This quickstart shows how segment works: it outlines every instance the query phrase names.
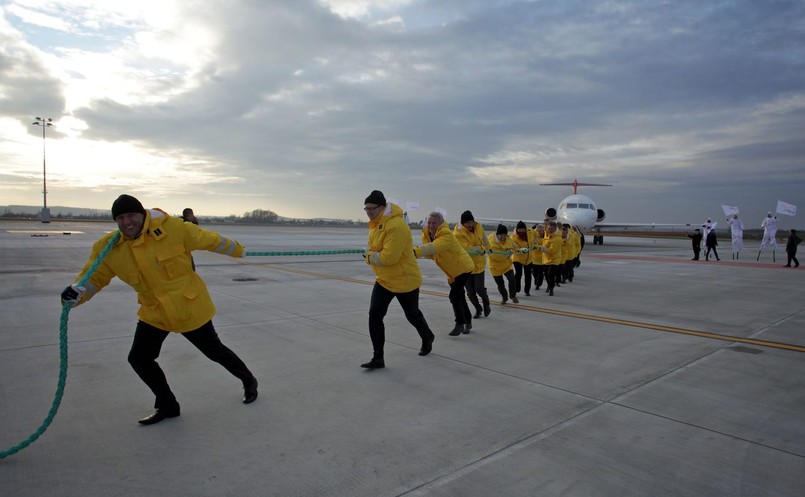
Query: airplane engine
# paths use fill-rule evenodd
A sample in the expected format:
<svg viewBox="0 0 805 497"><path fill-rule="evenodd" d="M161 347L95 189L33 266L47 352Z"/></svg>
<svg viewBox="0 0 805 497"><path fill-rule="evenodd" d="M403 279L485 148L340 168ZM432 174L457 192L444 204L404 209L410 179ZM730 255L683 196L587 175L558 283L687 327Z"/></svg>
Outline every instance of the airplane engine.
<svg viewBox="0 0 805 497"><path fill-rule="evenodd" d="M552 221L556 219L557 212L555 208L549 208L545 210L545 217L550 220L552 220ZM602 212L604 211L600 211L598 212Z"/></svg>
<svg viewBox="0 0 805 497"><path fill-rule="evenodd" d="M605 218L605 211L601 209L597 209L597 222L600 222L604 220Z"/></svg>

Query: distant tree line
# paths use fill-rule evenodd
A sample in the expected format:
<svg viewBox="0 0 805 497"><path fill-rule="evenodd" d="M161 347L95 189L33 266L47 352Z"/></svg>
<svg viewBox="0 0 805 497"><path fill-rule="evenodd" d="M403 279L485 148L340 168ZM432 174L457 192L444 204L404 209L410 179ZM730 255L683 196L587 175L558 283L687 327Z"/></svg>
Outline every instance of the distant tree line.
<svg viewBox="0 0 805 497"><path fill-rule="evenodd" d="M198 216L202 222L231 224L254 224L309 225L364 225L367 223L350 220L326 219L321 218L303 219L288 218L282 217L272 210L262 209L256 209L245 213L241 216L232 215L228 216ZM55 213L51 213L51 220L82 220L105 221L111 220L111 212L101 210L78 214L62 211ZM0 214L0 219L40 220L41 212L15 212L6 206ZM181 218L180 214L174 215Z"/></svg>

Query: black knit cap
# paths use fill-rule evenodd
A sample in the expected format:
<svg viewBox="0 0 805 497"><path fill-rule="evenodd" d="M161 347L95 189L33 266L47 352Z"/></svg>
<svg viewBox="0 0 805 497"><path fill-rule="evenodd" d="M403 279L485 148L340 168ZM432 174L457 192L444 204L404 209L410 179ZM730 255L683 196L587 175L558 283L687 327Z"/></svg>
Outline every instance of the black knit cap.
<svg viewBox="0 0 805 497"><path fill-rule="evenodd" d="M121 194L114 202L112 206L112 216L115 220L119 215L134 212L143 214L145 216L146 213L144 208L140 201L134 197L126 194Z"/></svg>
<svg viewBox="0 0 805 497"><path fill-rule="evenodd" d="M518 222L516 226L516 229L527 229L527 228L524 222L522 220Z"/></svg>
<svg viewBox="0 0 805 497"><path fill-rule="evenodd" d="M508 233L508 230L506 226L502 224L499 224L496 231L496 234L504 234L504 235Z"/></svg>
<svg viewBox="0 0 805 497"><path fill-rule="evenodd" d="M381 191L377 190L373 190L369 196L365 200L364 205L369 203L379 205L386 205L387 203L384 195Z"/></svg>
<svg viewBox="0 0 805 497"><path fill-rule="evenodd" d="M474 221L474 218L471 212L472 211L466 210L461 214L460 221L461 224L464 224L470 221Z"/></svg>

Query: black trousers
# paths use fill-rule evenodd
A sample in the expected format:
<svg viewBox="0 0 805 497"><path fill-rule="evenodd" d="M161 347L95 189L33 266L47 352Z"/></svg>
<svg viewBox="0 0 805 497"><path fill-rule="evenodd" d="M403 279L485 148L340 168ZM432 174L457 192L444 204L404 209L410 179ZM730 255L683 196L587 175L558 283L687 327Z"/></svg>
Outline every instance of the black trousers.
<svg viewBox="0 0 805 497"><path fill-rule="evenodd" d="M155 395L155 408L161 408L178 406L177 400L169 386L164 373L156 360L159 356L162 345L169 332L155 327L139 320L136 329L133 343L128 356L128 361L134 370ZM188 340L209 359L220 364L232 374L243 382L254 381L254 377L243 361L232 351L221 342L214 328L212 321L208 321L204 326L192 331L180 334Z"/></svg>
<svg viewBox="0 0 805 497"><path fill-rule="evenodd" d="M514 262L516 286L516 292L519 293L523 290L527 293L530 292L531 285L532 271L532 264L525 264ZM525 284L524 288L521 284L521 280L524 272L525 274Z"/></svg>
<svg viewBox="0 0 805 497"><path fill-rule="evenodd" d="M700 256L701 247L699 246L694 245L693 248L694 256L694 260L699 260Z"/></svg>
<svg viewBox="0 0 805 497"><path fill-rule="evenodd" d="M504 300L508 300L511 296L513 299L517 292L516 287L516 283L514 273L511 269L502 275L494 276L493 278L501 295ZM508 282L508 293L504 282L504 277Z"/></svg>
<svg viewBox="0 0 805 497"><path fill-rule="evenodd" d="M545 266L541 264L532 264L532 269L534 280L534 285L535 289L540 289L540 288L544 281L545 273L545 269L544 271Z"/></svg>
<svg viewBox="0 0 805 497"><path fill-rule="evenodd" d="M472 315L466 300L465 287L466 283L473 274L468 272L460 275L454 279L450 286L449 300L452 306L456 324L462 325L471 323Z"/></svg>
<svg viewBox="0 0 805 497"><path fill-rule="evenodd" d="M404 293L394 293L375 282L370 300L369 321L369 331L375 359L384 359L385 332L384 319L391 301L396 297L404 312L406 318L416 329L422 340L433 340L434 335L430 329L423 314L418 307L419 289Z"/></svg>
<svg viewBox="0 0 805 497"><path fill-rule="evenodd" d="M795 266L799 266L799 263L796 257L796 250L792 252L787 252L787 260L788 258L787 265L790 266L793 260Z"/></svg>
<svg viewBox="0 0 805 497"><path fill-rule="evenodd" d="M560 265L545 265L545 271L546 277L547 289L550 290L554 288L556 283L560 276Z"/></svg>
<svg viewBox="0 0 805 497"><path fill-rule="evenodd" d="M575 261L576 260L572 259L565 262L564 266L564 270L563 279L572 282L574 277Z"/></svg>
<svg viewBox="0 0 805 497"><path fill-rule="evenodd" d="M478 273L473 273L467 280L465 286L469 300L479 313L483 308L485 310L490 308L490 303L488 293L485 284L485 271Z"/></svg>
<svg viewBox="0 0 805 497"><path fill-rule="evenodd" d="M707 247L706 249L705 258L709 260L710 252L712 251L716 259L720 259L719 258L716 247L712 246L713 247Z"/></svg>

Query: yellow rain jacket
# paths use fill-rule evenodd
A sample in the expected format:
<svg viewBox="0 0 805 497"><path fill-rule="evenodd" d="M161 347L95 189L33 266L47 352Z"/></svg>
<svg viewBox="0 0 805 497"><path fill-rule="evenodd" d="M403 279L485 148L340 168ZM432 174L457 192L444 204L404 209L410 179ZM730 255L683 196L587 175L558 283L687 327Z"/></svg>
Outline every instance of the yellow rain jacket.
<svg viewBox="0 0 805 497"><path fill-rule="evenodd" d="M367 264L371 265L378 283L389 291L396 293L408 293L422 286L422 277L420 269L413 252L413 242L410 229L403 217L403 211L399 206L389 203L383 213L369 223Z"/></svg>
<svg viewBox="0 0 805 497"><path fill-rule="evenodd" d="M542 265L543 263L542 258L542 254L539 249L542 243L544 236L539 234L539 230L533 230L534 236L533 245L532 243L533 250L529 254L530 258L529 259L529 264Z"/></svg>
<svg viewBox="0 0 805 497"><path fill-rule="evenodd" d="M206 250L234 257L243 257L244 247L234 241L167 214L159 209L147 210L142 232L136 239L130 239L121 234L120 238L97 268L87 283L85 292L80 303L84 303L110 283L115 276L136 290L140 307L138 311L139 320L163 330L182 333L197 329L214 317L215 309L205 283L191 267L191 250ZM115 232L110 232L95 243L89 260L76 280L80 280L99 255Z"/></svg>
<svg viewBox="0 0 805 497"><path fill-rule="evenodd" d="M465 251L471 250L479 252L481 254L470 256L475 265L474 269L471 273L475 274L484 273L486 266L486 257L484 253L489 247L489 241L481 224L476 222L472 231L468 230L460 223L456 224L453 232L459 243Z"/></svg>
<svg viewBox="0 0 805 497"><path fill-rule="evenodd" d="M581 238L578 232L575 229L570 232L570 238L572 245L571 259L574 259L580 255L581 249Z"/></svg>
<svg viewBox="0 0 805 497"><path fill-rule="evenodd" d="M542 252L543 262L544 265L557 265L561 263L561 256L562 242L561 235L557 232L549 236L546 236L543 240L543 246L549 251L545 252Z"/></svg>
<svg viewBox="0 0 805 497"><path fill-rule="evenodd" d="M564 263L568 260L573 258L572 251L573 253L573 244L570 232L568 231L567 239L562 236L560 231L560 238L562 241L561 255L561 259L560 263Z"/></svg>
<svg viewBox="0 0 805 497"><path fill-rule="evenodd" d="M449 228L449 224L445 221L440 225L431 241L428 227L423 228L421 237L423 245L413 249L417 257L422 257L433 259L436 264L448 276L448 282L452 283L457 276L467 273L471 273L475 268L475 263L460 244Z"/></svg>
<svg viewBox="0 0 805 497"><path fill-rule="evenodd" d="M489 269L492 276L499 276L513 269L513 264L511 255L503 254L489 253ZM494 252L512 252L519 249L508 236L505 241L501 242L496 238L496 234L492 233L488 238L490 246L490 250Z"/></svg>
<svg viewBox="0 0 805 497"><path fill-rule="evenodd" d="M526 240L521 239L515 230L510 236L510 238L518 249L523 248L534 248L534 240L536 236L536 231L530 228L526 228ZM532 251L526 252L528 253L516 252L512 257L513 262L524 264L528 264L530 260Z"/></svg>

